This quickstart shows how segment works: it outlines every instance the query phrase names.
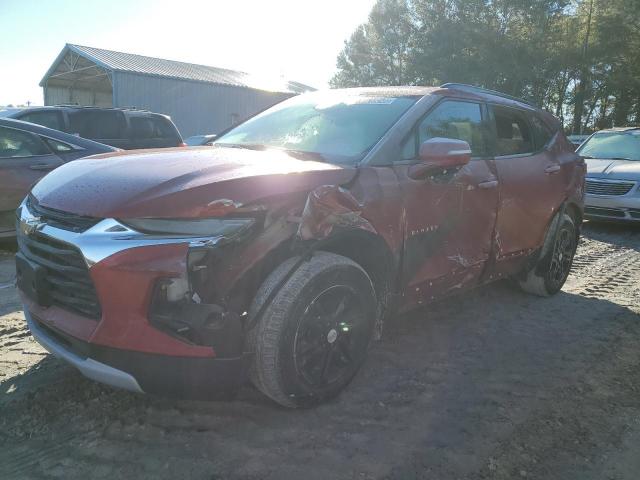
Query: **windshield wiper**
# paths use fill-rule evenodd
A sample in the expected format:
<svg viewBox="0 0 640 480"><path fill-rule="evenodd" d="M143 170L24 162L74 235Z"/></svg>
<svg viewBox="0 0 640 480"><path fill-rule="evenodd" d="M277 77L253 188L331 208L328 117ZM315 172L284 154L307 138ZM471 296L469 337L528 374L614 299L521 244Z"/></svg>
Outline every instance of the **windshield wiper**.
<svg viewBox="0 0 640 480"><path fill-rule="evenodd" d="M633 161L635 160L630 158L624 157L596 157L584 155L581 156L585 159L590 159L609 160L622 160Z"/></svg>
<svg viewBox="0 0 640 480"><path fill-rule="evenodd" d="M215 143L212 145L222 147L255 150L259 151L272 150L282 151L299 160L306 161L318 161L326 163L334 163L327 159L324 155L317 152L289 149L285 147L278 147L261 144L246 144L224 143Z"/></svg>
<svg viewBox="0 0 640 480"><path fill-rule="evenodd" d="M318 161L327 162L327 159L321 154L317 152L313 152L298 150L286 149L286 148L282 150L294 158L304 161L310 160L311 161Z"/></svg>
<svg viewBox="0 0 640 480"><path fill-rule="evenodd" d="M268 146L261 144L244 144L222 143L215 143L213 144L221 147L234 148L242 149L257 150L266 150Z"/></svg>

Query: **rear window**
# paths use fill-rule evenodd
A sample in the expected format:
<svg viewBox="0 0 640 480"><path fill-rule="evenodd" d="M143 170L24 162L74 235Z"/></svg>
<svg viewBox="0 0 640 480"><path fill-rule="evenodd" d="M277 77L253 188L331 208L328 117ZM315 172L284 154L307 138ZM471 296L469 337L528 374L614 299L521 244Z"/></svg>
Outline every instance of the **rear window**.
<svg viewBox="0 0 640 480"><path fill-rule="evenodd" d="M69 116L71 133L77 134L84 138L95 139L121 139L125 137L125 121L123 113L118 111L82 110L69 112Z"/></svg>
<svg viewBox="0 0 640 480"><path fill-rule="evenodd" d="M133 138L147 139L154 138L172 138L176 137L175 129L174 128L170 121L163 117L149 116L132 116L130 119Z"/></svg>
<svg viewBox="0 0 640 480"><path fill-rule="evenodd" d="M37 112L30 112L20 116L19 117L20 120L44 126L50 128L58 130L64 130L64 124L63 124L60 112L54 111L39 111Z"/></svg>
<svg viewBox="0 0 640 480"><path fill-rule="evenodd" d="M505 156L532 153L535 151L533 135L523 113L517 110L503 107L493 106L496 131L496 156Z"/></svg>

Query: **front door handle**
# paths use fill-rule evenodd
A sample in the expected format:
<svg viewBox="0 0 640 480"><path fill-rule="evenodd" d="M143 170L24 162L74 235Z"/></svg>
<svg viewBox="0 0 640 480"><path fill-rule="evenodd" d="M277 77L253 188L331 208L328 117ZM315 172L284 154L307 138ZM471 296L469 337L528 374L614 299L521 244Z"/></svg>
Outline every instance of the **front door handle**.
<svg viewBox="0 0 640 480"><path fill-rule="evenodd" d="M55 165L47 164L35 164L28 167L32 170L53 170L55 167Z"/></svg>
<svg viewBox="0 0 640 480"><path fill-rule="evenodd" d="M553 174L559 172L561 169L560 165L550 165L545 168L545 173L549 174Z"/></svg>
<svg viewBox="0 0 640 480"><path fill-rule="evenodd" d="M498 180L488 180L490 181L485 181L478 184L479 189L487 189L496 188L499 184Z"/></svg>

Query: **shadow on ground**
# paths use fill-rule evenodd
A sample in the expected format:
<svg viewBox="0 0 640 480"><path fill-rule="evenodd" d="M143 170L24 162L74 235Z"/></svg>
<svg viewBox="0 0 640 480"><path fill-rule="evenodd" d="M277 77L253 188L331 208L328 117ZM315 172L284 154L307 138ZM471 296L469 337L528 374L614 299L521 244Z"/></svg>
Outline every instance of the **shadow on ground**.
<svg viewBox="0 0 640 480"><path fill-rule="evenodd" d="M247 386L234 402L189 402L134 395L102 387L52 363L55 381L32 390L27 401L5 402L0 428L0 472L13 476L52 473L69 479L102 476L172 478L278 479L375 478L401 479L552 478L576 479L607 478L602 456L616 450L640 412L640 364L636 341L640 328L639 315L613 302L563 292L545 300L523 294L502 282L406 315L389 325L384 340L373 345L365 368L339 398L312 410L291 411L277 407ZM47 379L46 360L23 375ZM16 378L15 392L31 389L27 380Z"/></svg>

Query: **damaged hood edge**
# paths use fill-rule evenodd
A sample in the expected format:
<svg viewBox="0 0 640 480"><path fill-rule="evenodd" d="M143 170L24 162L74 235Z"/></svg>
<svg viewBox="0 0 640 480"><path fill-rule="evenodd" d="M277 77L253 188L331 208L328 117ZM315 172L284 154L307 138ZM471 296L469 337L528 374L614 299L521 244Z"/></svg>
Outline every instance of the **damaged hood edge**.
<svg viewBox="0 0 640 480"><path fill-rule="evenodd" d="M97 156L80 162L72 162L53 171L37 184L32 192L40 204L46 207L77 214L102 218L131 218L135 217L188 218L225 215L237 210L251 210L262 209L269 198L279 197L308 192L321 185L342 185L354 179L356 168L294 158L282 151L260 151L203 147L201 148L153 150Z"/></svg>

